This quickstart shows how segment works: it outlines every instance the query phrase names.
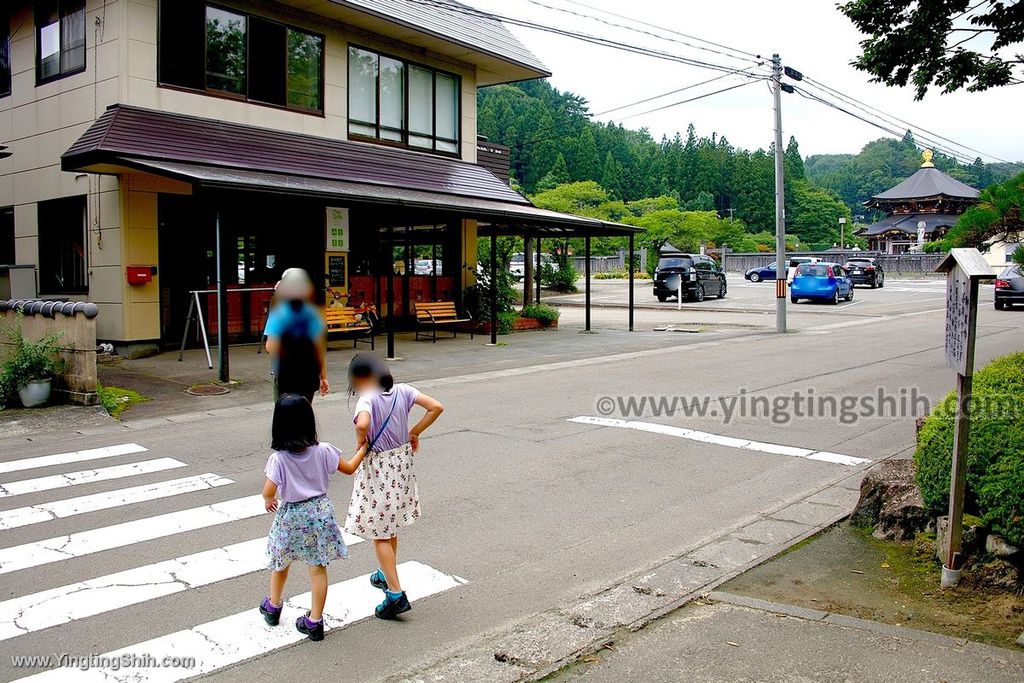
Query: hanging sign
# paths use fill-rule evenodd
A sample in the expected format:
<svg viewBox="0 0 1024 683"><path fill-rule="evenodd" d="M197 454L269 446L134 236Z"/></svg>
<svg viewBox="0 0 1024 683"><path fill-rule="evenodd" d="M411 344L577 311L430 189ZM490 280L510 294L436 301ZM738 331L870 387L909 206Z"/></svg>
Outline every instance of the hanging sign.
<svg viewBox="0 0 1024 683"><path fill-rule="evenodd" d="M326 207L326 251L349 251L349 234L350 220L348 208L330 207Z"/></svg>

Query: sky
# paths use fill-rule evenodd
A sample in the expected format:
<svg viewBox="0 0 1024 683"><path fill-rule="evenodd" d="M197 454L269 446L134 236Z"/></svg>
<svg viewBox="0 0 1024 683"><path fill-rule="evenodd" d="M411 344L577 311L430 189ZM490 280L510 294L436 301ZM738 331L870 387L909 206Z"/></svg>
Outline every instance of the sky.
<svg viewBox="0 0 1024 683"><path fill-rule="evenodd" d="M830 0L787 0L775 3L752 0L577 0L586 5L746 51L770 60L772 52L780 53L783 63L846 95L941 136L981 152L983 160L1024 160L1024 137L1020 123L1024 84L978 93L943 94L931 89L922 102L916 102L911 88L894 88L870 82L870 77L849 64L859 53L860 34ZM512 26L508 27L550 68L553 86L584 96L594 114L711 78L719 73L648 56L636 55L532 29ZM698 101L639 116L623 117L742 82L742 77L732 76L675 95L597 118L620 121L628 128L647 128L656 139L682 131L692 122L700 135L724 134L733 145L750 149L769 146L773 135L772 98L767 83L759 82ZM463 0L480 9L577 32L611 38L709 62L745 68L753 64L542 7L548 5L600 17L615 23L629 23L567 0ZM783 94L783 137L796 136L803 155L857 152L867 143L887 133L796 94ZM964 155L979 156L976 151L960 150ZM695 45L702 45L686 38L670 36ZM657 32L657 28L638 26L641 30Z"/></svg>

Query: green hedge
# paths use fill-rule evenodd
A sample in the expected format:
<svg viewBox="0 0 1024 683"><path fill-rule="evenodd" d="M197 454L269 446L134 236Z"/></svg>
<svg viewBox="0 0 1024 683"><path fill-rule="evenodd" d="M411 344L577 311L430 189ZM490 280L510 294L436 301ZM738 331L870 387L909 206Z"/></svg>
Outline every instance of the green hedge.
<svg viewBox="0 0 1024 683"><path fill-rule="evenodd" d="M1017 545L1024 544L1024 352L998 358L974 375L972 421L969 441L966 508L969 512L977 512L988 528ZM951 392L928 416L921 430L915 455L918 482L926 505L933 514L945 514L948 508L950 474L956 403L955 392Z"/></svg>
<svg viewBox="0 0 1024 683"><path fill-rule="evenodd" d="M531 304L524 307L520 315L524 318L531 318L536 319L543 324L550 324L558 320L560 316L560 311L552 306L542 303L540 304Z"/></svg>

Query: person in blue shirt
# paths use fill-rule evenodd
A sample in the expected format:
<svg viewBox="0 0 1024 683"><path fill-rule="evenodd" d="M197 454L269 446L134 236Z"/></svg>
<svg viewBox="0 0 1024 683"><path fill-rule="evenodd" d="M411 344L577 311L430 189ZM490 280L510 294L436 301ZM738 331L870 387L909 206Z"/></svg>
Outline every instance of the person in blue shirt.
<svg viewBox="0 0 1024 683"><path fill-rule="evenodd" d="M314 288L308 274L300 268L289 268L283 274L275 289L278 303L270 310L264 332L267 338L266 347L271 359L275 383L275 397L286 394L297 394L306 397L311 403L317 390L324 396L329 390L326 369L326 326L318 310L312 303Z"/></svg>

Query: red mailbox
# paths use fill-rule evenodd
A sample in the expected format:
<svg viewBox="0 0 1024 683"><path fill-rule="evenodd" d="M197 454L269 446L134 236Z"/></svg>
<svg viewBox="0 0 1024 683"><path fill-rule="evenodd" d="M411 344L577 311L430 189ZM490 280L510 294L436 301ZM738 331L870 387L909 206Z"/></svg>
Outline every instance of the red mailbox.
<svg viewBox="0 0 1024 683"><path fill-rule="evenodd" d="M136 286L146 284L151 282L156 269L154 266L130 266L127 266L127 281L129 285Z"/></svg>

